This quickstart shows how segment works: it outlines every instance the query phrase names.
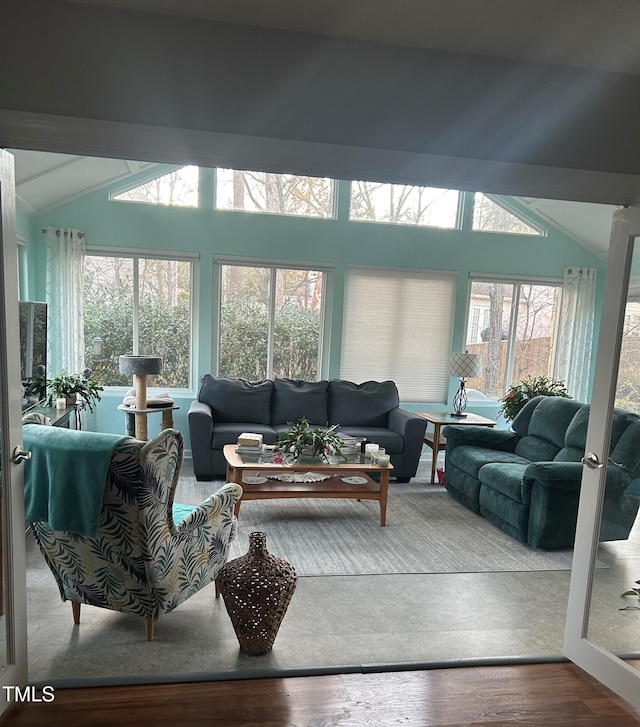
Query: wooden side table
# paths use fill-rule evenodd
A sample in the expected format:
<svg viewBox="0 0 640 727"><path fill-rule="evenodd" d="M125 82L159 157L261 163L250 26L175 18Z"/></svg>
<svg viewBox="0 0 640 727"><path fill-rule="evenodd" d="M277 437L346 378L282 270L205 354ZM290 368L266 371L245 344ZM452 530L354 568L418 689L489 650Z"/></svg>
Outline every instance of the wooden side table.
<svg viewBox="0 0 640 727"><path fill-rule="evenodd" d="M431 483L435 483L435 476L438 452L444 449L446 445L446 438L440 434L441 428L446 425L470 425L491 427L495 427L497 422L477 414L469 413L464 417L458 417L454 416L448 412L416 412L416 415L424 419L429 423L433 425L433 431L427 431L424 436L424 441L432 450Z"/></svg>

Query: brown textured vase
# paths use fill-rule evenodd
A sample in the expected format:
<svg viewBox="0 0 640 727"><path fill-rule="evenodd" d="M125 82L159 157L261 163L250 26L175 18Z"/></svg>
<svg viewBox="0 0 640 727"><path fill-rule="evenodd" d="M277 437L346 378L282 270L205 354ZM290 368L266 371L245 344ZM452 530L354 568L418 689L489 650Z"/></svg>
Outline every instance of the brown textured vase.
<svg viewBox="0 0 640 727"><path fill-rule="evenodd" d="M240 645L240 652L250 655L261 655L270 652L283 619L296 587L297 577L294 567L285 560L269 553L266 548L266 535L262 532L252 532L249 537L249 550L245 555L226 563L216 580Z"/></svg>

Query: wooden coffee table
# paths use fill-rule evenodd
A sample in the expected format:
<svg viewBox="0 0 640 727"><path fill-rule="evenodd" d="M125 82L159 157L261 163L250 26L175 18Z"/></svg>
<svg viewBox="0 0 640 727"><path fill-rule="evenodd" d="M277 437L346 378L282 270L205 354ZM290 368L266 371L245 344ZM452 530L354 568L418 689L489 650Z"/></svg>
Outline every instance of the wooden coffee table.
<svg viewBox="0 0 640 727"><path fill-rule="evenodd" d="M312 464L296 464L274 463L270 461L243 461L242 456L235 451L236 444L224 445L223 452L227 465L227 481L239 484L244 488L242 498L236 503L235 513L238 517L241 501L269 499L308 498L374 500L379 501L380 513L380 525L385 527L389 479L389 473L394 469L392 465L382 467L364 460L358 461ZM288 482L272 479L260 484L248 484L242 480L247 477L265 477L279 473L307 472L306 471L330 474L331 478L316 482ZM366 481L360 483L352 484L343 481L343 477L358 477ZM380 482L376 481L368 476L368 472L380 474Z"/></svg>

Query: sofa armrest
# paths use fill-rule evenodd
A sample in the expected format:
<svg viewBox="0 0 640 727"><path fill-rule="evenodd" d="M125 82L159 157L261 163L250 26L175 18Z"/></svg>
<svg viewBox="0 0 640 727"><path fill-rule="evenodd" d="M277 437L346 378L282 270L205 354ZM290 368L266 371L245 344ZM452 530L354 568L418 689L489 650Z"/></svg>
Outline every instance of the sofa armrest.
<svg viewBox="0 0 640 727"><path fill-rule="evenodd" d="M426 421L412 412L398 407L389 411L388 426L389 429L405 437L420 439L422 446L422 441L426 427Z"/></svg>
<svg viewBox="0 0 640 727"><path fill-rule="evenodd" d="M395 473L396 477L404 478L415 476L418 466L424 442L424 436L426 428L426 421L410 411L398 407L390 410L388 420L388 428L403 437L402 468Z"/></svg>
<svg viewBox="0 0 640 727"><path fill-rule="evenodd" d="M464 445L473 446L512 452L520 438L517 434L509 430L499 430L484 426L468 425L447 425L442 429L442 433L447 442L447 449L451 450L455 447Z"/></svg>
<svg viewBox="0 0 640 727"><path fill-rule="evenodd" d="M533 485L536 481L543 486L560 490L570 490L579 491L581 485L583 466L581 462L559 462L548 461L531 463L524 471L522 481L522 498L524 503L529 503ZM606 488L612 490L624 490L629 482L629 475L627 471L611 463L607 468L606 483Z"/></svg>
<svg viewBox="0 0 640 727"><path fill-rule="evenodd" d="M211 407L206 403L194 400L189 407L188 418L191 447L210 449L212 444L213 428L213 417Z"/></svg>

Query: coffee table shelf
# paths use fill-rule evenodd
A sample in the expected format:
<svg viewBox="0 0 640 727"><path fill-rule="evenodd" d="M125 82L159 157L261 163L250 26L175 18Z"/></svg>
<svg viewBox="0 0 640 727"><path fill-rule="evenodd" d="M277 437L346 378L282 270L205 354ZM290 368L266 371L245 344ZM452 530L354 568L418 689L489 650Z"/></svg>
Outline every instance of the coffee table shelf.
<svg viewBox="0 0 640 727"><path fill-rule="evenodd" d="M359 461L342 463L296 464L243 462L242 458L235 450L235 445L226 445L223 450L227 466L227 480L241 485L243 489L243 496L236 504L236 516L238 516L242 501L265 499L282 499L303 498L377 500L380 508L380 526L385 527L389 479L389 474L393 466L382 467L371 462ZM285 472L308 471L330 474L331 478L316 482L287 482L271 479L261 484L249 484L243 482L243 477L264 476ZM367 481L357 484L345 483L341 478L352 475L360 476ZM367 473L380 473L380 481L375 481Z"/></svg>

